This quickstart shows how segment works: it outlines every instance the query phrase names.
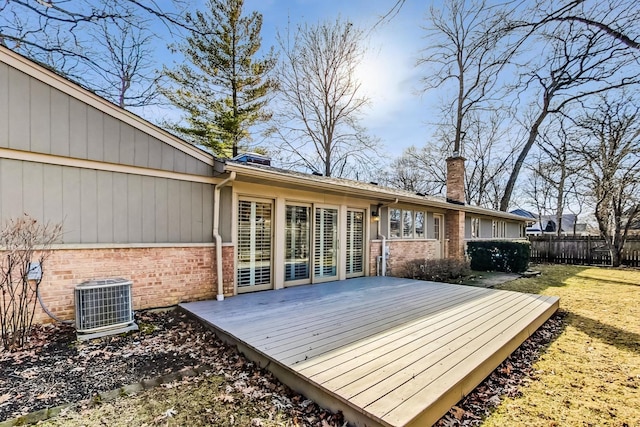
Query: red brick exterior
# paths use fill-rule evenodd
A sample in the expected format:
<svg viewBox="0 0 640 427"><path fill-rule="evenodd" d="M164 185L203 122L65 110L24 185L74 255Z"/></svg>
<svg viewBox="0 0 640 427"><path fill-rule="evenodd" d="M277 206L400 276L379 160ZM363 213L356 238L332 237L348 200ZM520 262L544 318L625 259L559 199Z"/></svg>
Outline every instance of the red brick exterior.
<svg viewBox="0 0 640 427"><path fill-rule="evenodd" d="M462 203L466 202L464 181L465 175L464 158L459 156L454 157L450 157L446 159L447 174L446 181L446 196L447 200Z"/></svg>
<svg viewBox="0 0 640 427"><path fill-rule="evenodd" d="M182 302L215 298L217 291L217 284L215 264L215 247L190 247L105 248L95 249L55 249L44 263L44 275L40 290L44 302L50 311L58 317L64 319L74 319L74 289L77 284L93 279L121 277L133 281L133 301L135 310L158 307L170 306ZM223 254L224 293L230 295L234 293L233 246L224 246ZM35 323L47 322L51 320L38 305L36 310Z"/></svg>
<svg viewBox="0 0 640 427"><path fill-rule="evenodd" d="M465 233L465 212L461 211L448 211L445 217L445 233L448 240L447 249L447 258L458 259L463 260L465 257L465 241L464 237Z"/></svg>
<svg viewBox="0 0 640 427"><path fill-rule="evenodd" d="M235 248L232 246L223 246L222 252L223 254L222 258L223 270L223 291L225 296L231 296L235 295ZM217 276L215 268L212 276L218 277ZM217 287L217 278L215 283ZM217 288L214 292L217 293Z"/></svg>
<svg viewBox="0 0 640 427"><path fill-rule="evenodd" d="M433 240L386 240L386 243L389 247L389 258L387 261L387 276L395 276L405 262L416 259L435 259L437 245L437 241ZM376 267L377 257L381 255L381 240L370 242L370 275L376 275Z"/></svg>
<svg viewBox="0 0 640 427"><path fill-rule="evenodd" d="M381 241L369 241L369 276L375 276L378 274L377 269L377 257L381 255Z"/></svg>
<svg viewBox="0 0 640 427"><path fill-rule="evenodd" d="M465 213L460 211L448 211L445 217L445 235L448 240L446 257L454 259L464 259L465 245L464 237L465 233ZM464 185L465 171L464 164L465 158L458 156L447 158L446 161L447 166L446 193L447 201L463 204L465 203L465 185Z"/></svg>

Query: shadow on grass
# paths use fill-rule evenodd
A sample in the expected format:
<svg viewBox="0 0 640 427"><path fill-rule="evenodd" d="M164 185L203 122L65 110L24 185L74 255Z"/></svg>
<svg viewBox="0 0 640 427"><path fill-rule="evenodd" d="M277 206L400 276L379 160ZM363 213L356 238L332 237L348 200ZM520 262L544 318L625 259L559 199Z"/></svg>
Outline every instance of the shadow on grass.
<svg viewBox="0 0 640 427"><path fill-rule="evenodd" d="M603 284L610 283L616 285L623 285L640 286L640 283L635 282L631 280L618 279L610 277L602 277L592 276L588 274L582 274L580 273L576 276L583 278L599 282ZM638 275L640 278L640 273Z"/></svg>
<svg viewBox="0 0 640 427"><path fill-rule="evenodd" d="M592 337L622 350L625 350L640 354L640 334L624 330L581 315L569 312L566 321L579 330Z"/></svg>
<svg viewBox="0 0 640 427"><path fill-rule="evenodd" d="M541 275L527 278L523 278L497 286L496 289L502 289L535 294L540 294L548 288L555 288L567 286L567 280L573 277L578 276L584 271L590 268L589 266L582 266L551 264L537 264L530 267L531 270L537 270L541 271Z"/></svg>

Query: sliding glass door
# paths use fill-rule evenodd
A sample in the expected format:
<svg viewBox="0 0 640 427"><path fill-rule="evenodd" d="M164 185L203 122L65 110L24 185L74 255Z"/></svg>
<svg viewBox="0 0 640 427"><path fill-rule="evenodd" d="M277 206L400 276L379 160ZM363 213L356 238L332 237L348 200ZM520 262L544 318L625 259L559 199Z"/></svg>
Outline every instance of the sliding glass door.
<svg viewBox="0 0 640 427"><path fill-rule="evenodd" d="M364 210L347 210L347 221L346 230L347 234L346 251L346 271L347 277L354 277L364 275Z"/></svg>
<svg viewBox="0 0 640 427"><path fill-rule="evenodd" d="M256 199L247 199L238 201L237 244L237 287L239 293L269 289L273 288L272 279L272 202Z"/></svg>
<svg viewBox="0 0 640 427"><path fill-rule="evenodd" d="M285 280L288 285L292 285L304 283L309 283L310 277L311 221L311 207L302 205L287 205L285 211Z"/></svg>
<svg viewBox="0 0 640 427"><path fill-rule="evenodd" d="M318 282L336 280L338 274L337 270L338 254L338 208L316 207L314 221L314 247L313 282Z"/></svg>

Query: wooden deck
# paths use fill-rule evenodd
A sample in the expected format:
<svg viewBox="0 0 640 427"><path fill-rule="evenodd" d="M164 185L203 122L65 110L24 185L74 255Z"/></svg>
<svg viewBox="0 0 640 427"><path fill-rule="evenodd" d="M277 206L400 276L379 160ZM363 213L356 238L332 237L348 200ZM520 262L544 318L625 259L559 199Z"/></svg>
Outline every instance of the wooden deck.
<svg viewBox="0 0 640 427"><path fill-rule="evenodd" d="M456 285L382 277L368 277L236 296L220 302L210 301L181 304L183 308L212 327L220 337L237 346L245 355L269 369L286 384L325 407L341 411L352 424L360 426L430 426L477 385L558 309L558 298Z"/></svg>

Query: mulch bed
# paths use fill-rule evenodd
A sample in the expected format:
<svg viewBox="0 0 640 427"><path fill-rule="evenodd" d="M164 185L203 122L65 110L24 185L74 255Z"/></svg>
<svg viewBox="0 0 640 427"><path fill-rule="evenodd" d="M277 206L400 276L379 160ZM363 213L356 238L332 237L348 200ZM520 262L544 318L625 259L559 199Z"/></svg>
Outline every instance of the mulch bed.
<svg viewBox="0 0 640 427"><path fill-rule="evenodd" d="M177 310L162 312L138 312L135 319L141 330L126 334L83 342L76 341L75 331L71 326L59 324L35 327L26 349L14 352L0 352L0 421L21 416L37 410L90 399L99 394L148 379L152 379L187 368L196 369L206 366L215 372L239 372L243 378L256 376L256 369L269 381L262 381L267 392L272 392L275 387L284 390L293 404L287 410L294 414L306 414L306 420L311 412L324 426L343 426L342 414L333 414L314 405L310 409L308 401L280 384L270 373L261 370L238 354L236 349L228 346L219 340L206 328ZM528 340L485 381L438 422L438 426L479 425L483 417L499 404L501 396L517 396L522 385L535 378L532 366L542 349L560 333L564 326L562 314L556 314Z"/></svg>

